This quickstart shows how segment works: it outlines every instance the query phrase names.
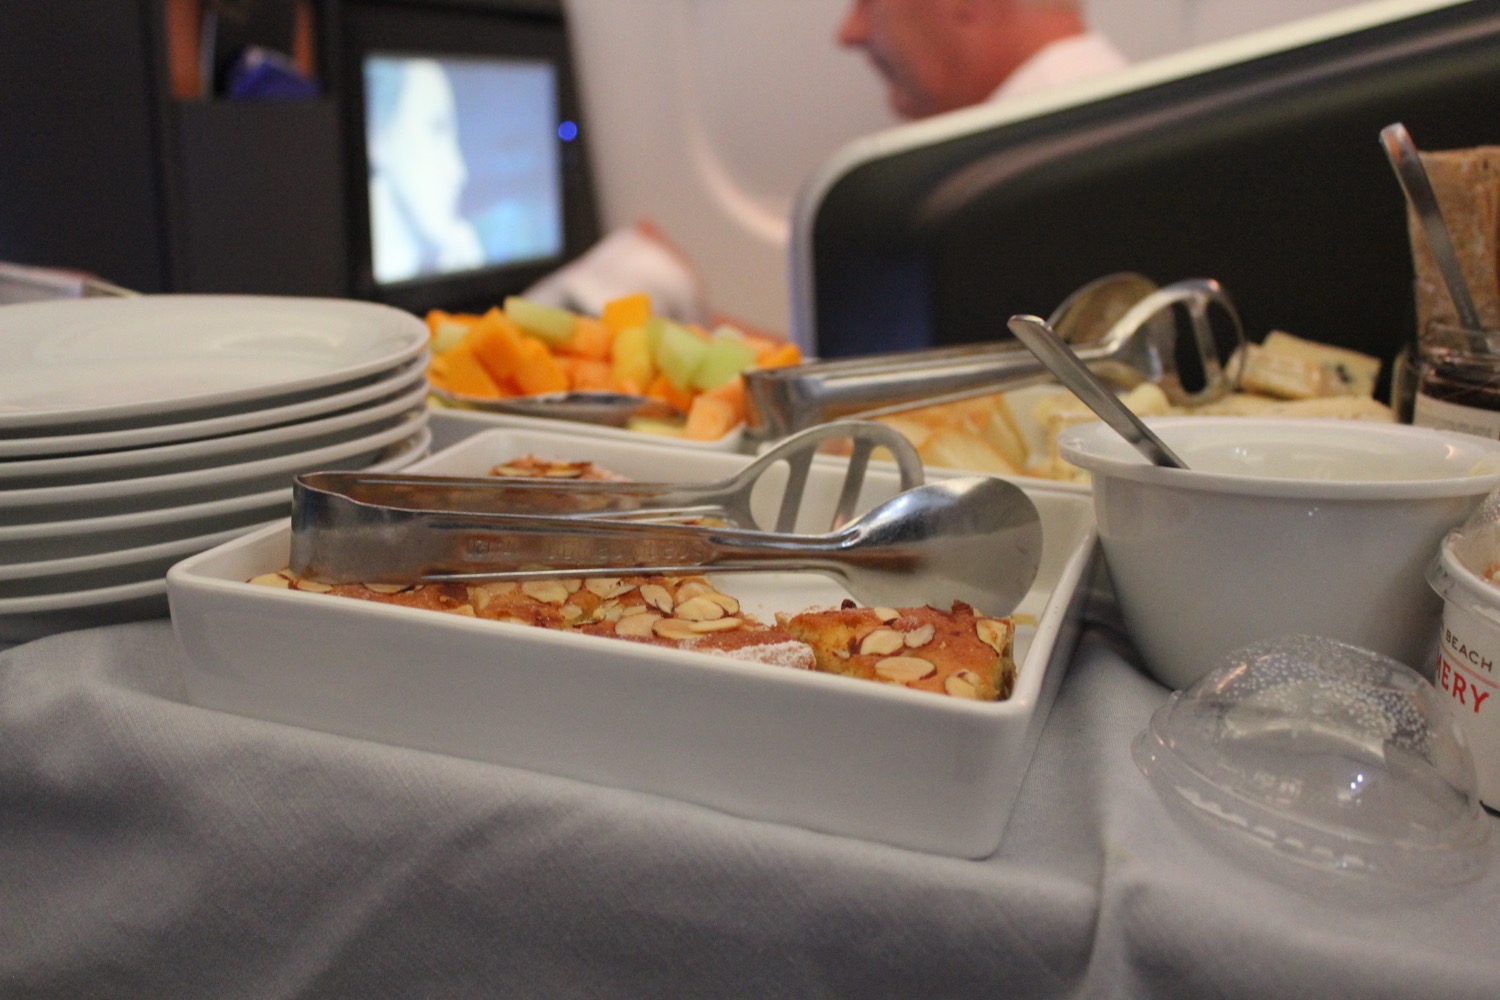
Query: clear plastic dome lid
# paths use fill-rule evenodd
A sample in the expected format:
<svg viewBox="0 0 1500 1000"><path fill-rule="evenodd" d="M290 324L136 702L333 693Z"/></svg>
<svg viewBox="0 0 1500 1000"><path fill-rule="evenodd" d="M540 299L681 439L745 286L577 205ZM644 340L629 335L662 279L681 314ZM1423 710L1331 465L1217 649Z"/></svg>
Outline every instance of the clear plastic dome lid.
<svg viewBox="0 0 1500 1000"><path fill-rule="evenodd" d="M1219 667L1161 707L1133 746L1135 761L1168 805L1263 857L1277 857L1367 883L1452 884L1477 876L1485 867L1489 820L1479 804L1473 760L1466 740L1433 685L1401 663L1371 651L1319 636L1290 636L1252 644L1226 656Z"/></svg>

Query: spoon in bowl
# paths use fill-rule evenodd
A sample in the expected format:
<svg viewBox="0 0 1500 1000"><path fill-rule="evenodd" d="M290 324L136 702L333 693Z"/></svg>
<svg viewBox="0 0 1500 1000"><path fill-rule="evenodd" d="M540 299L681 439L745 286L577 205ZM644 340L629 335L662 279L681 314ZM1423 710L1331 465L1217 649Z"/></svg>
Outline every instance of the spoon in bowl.
<svg viewBox="0 0 1500 1000"><path fill-rule="evenodd" d="M1184 469L1188 466L1100 379L1095 375L1045 321L1035 316L1017 315L1008 320L1009 329L1065 387L1069 389L1106 423L1115 430L1155 465Z"/></svg>

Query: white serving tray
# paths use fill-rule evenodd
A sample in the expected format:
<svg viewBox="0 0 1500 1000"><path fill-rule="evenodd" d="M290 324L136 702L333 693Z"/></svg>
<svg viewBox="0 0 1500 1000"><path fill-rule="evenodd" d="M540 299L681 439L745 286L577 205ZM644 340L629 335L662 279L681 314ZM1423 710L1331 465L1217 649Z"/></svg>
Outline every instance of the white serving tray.
<svg viewBox="0 0 1500 1000"><path fill-rule="evenodd" d="M172 620L185 657L188 696L199 705L305 727L509 765L689 801L734 814L946 855L977 858L995 851L1073 645L1096 536L1089 497L1022 480L1044 519L1044 549L1037 583L1018 612L1036 618L1017 635L1019 677L1009 701L978 703L849 678L745 663L715 656L251 585L246 579L287 565L290 524L276 524L179 563L167 574ZM749 460L741 456L540 431L496 430L477 435L413 467L413 471L475 475L523 452L597 461L635 479L722 480ZM758 615L836 603L846 595L832 580L815 574L726 574L719 582ZM843 475L838 460L818 461L809 483L830 504ZM866 503L895 492L894 470L876 465L867 480Z"/></svg>
<svg viewBox="0 0 1500 1000"><path fill-rule="evenodd" d="M721 438L713 441L696 441L683 438L671 438L623 428L578 422L567 422L551 418L464 409L433 403L429 408L435 440L435 451L440 451L470 435L496 429L548 431L572 436L622 442L666 443L692 452L711 451L735 453L741 450L744 434L744 424L738 425Z"/></svg>

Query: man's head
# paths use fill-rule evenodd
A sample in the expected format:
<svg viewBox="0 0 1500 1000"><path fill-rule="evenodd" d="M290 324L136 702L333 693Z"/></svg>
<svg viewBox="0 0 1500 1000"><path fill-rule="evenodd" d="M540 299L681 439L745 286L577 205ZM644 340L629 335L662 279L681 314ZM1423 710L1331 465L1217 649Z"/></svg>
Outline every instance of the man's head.
<svg viewBox="0 0 1500 1000"><path fill-rule="evenodd" d="M836 36L842 45L864 49L888 84L890 105L902 117L919 118L983 102L1023 62L1048 43L1086 30L1077 0L853 0Z"/></svg>

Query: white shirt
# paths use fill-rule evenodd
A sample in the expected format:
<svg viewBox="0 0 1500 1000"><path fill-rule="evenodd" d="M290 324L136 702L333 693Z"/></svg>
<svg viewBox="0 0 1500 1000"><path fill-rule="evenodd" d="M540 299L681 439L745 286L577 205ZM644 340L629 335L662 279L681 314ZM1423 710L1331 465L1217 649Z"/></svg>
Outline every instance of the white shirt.
<svg viewBox="0 0 1500 1000"><path fill-rule="evenodd" d="M1017 68L991 95L990 101L1010 98L1125 68L1129 60L1106 38L1098 33L1089 32L1055 41L1039 50Z"/></svg>

